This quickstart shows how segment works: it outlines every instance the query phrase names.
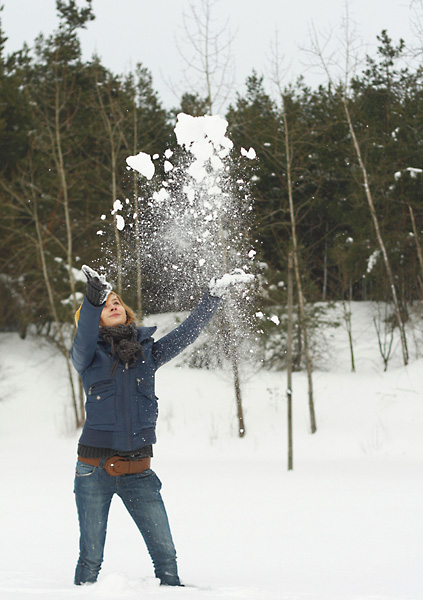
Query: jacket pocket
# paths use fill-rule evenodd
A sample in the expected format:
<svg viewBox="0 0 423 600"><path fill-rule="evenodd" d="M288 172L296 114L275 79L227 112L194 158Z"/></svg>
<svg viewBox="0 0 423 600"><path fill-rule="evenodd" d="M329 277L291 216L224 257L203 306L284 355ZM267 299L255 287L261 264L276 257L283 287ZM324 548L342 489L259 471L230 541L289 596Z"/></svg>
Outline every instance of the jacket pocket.
<svg viewBox="0 0 423 600"><path fill-rule="evenodd" d="M142 384L141 379L136 379L137 387L137 392L136 399L138 410L138 417L142 429L154 427L158 417L158 399L153 392L147 391Z"/></svg>
<svg viewBox="0 0 423 600"><path fill-rule="evenodd" d="M116 380L105 380L93 384L89 389L87 394L86 409L87 423L90 425L111 425L116 424L117 420L116 407Z"/></svg>

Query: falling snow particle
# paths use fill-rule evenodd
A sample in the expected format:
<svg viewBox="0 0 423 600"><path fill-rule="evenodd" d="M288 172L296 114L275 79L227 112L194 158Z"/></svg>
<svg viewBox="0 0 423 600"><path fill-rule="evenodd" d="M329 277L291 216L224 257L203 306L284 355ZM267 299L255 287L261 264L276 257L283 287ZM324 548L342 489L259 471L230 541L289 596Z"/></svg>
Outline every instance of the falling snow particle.
<svg viewBox="0 0 423 600"><path fill-rule="evenodd" d="M114 215L117 211L122 210L123 206L120 200L115 200L114 204L113 205L113 209L111 212L112 215Z"/></svg>
<svg viewBox="0 0 423 600"><path fill-rule="evenodd" d="M130 167L138 172L144 176L150 181L154 175L155 171L155 167L149 154L141 152L134 156L130 156L126 158L126 162Z"/></svg>
<svg viewBox="0 0 423 600"><path fill-rule="evenodd" d="M241 155L242 155L251 160L255 159L256 157L256 153L254 149L255 148L250 147L248 151L244 148L242 146L241 151Z"/></svg>
<svg viewBox="0 0 423 600"><path fill-rule="evenodd" d="M125 226L125 222L122 216L120 215L116 215L116 225L117 229L121 231L123 230Z"/></svg>

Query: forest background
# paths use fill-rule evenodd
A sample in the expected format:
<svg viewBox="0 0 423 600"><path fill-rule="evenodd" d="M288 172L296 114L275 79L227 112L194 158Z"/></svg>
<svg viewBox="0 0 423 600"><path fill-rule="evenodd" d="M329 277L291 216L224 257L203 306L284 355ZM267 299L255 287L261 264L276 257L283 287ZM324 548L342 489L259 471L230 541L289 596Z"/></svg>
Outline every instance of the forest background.
<svg viewBox="0 0 423 600"><path fill-rule="evenodd" d="M253 71L234 100L224 111L229 134L236 147L255 148L257 161L233 161L233 179L247 180L255 211L250 232L258 283L253 313L274 314L277 306L282 319L287 301L288 257L294 255L297 293L306 301L308 323L298 316L297 332L311 324L318 302L368 300L386 305L384 324L400 330L407 321L410 307L423 299L423 256L421 246L423 223L423 100L421 48L408 48L404 40L392 41L386 31L380 32L376 56L362 56L345 22L345 48L334 57L325 56L325 44L315 31L310 40L311 60L319 61L328 73L328 83L312 89L301 79L284 86L276 43L269 64L276 93L267 91L263 75ZM200 13L192 22L191 43L207 37L211 45L199 51L200 77L204 83L199 93L198 83L180 93L180 105L169 111L164 109L147 67L140 64L131 74L119 75L105 68L98 56L83 62L78 34L94 16L90 0L81 8L73 0L57 1L58 27L50 36L39 35L31 49L26 45L19 51L5 56L6 32L0 30L0 264L1 330L18 330L24 337L30 324L68 355L69 337L63 324L71 324L85 287L78 274L82 264L103 261L105 249L118 256L127 243L112 218L106 244L98 237L117 199L129 206L140 222L149 218L149 193L138 177L127 171L125 158L140 151L161 156L173 143L176 115L181 112L195 116L215 113L226 85L225 40L205 27ZM174 284L171 272L160 275L147 269L125 276L125 297L142 315L157 312L184 310L193 305L190 295L168 293ZM281 321L261 318L260 332L273 327ZM296 366L301 367L302 341L298 332ZM275 352L266 352L262 360L274 366ZM111 274L122 292L119 267ZM204 0L201 4L204 16L214 3ZM404 363L408 352L403 342Z"/></svg>

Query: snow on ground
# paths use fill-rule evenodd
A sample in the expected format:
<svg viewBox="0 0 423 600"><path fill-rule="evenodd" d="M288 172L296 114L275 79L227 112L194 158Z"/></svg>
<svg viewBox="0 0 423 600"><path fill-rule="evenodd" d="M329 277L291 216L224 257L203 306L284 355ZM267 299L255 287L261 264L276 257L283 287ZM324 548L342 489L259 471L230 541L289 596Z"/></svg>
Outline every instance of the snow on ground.
<svg viewBox="0 0 423 600"><path fill-rule="evenodd" d="M93 600L97 598L177 600L421 600L423 593L422 557L423 553L423 440L422 358L414 358L408 367L401 366L401 355L397 344L393 361L385 374L379 357L369 304L355 304L353 312L357 373L350 373L346 331L341 327L327 331L325 350L326 368L314 373L317 433L309 434L306 376L295 372L293 384L294 418L294 472L287 472L286 441L286 373L260 371L243 383L246 429L245 439L237 438L233 389L229 378L221 373L165 365L158 374L160 413L154 468L163 482L163 492L179 557L180 574L187 588L161 588L155 578L143 541L117 497L112 504L104 565L97 585L78 588L71 583L78 550L78 529L72 489L76 446L79 433L72 430L72 415L64 361L34 336L23 341L11 333L0 334L0 411L1 503L0 596L2 600L26 600L31 598ZM172 319L165 315L149 319L165 328Z"/></svg>

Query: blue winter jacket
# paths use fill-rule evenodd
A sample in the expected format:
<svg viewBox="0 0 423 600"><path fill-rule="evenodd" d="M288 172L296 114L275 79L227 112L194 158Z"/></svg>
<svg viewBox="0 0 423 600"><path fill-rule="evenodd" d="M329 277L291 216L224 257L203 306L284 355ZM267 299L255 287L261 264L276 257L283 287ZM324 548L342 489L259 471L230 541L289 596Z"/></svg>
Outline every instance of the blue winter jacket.
<svg viewBox="0 0 423 600"><path fill-rule="evenodd" d="M138 340L143 346L144 358L139 360L132 368L120 363L114 374L112 369L116 359L111 353L111 346L99 336L100 318L103 306L93 306L85 297L80 313L78 326L71 352L71 356L74 367L81 377L86 395L86 421L79 442L84 445L126 451L134 450L156 442L155 428L158 414L158 400L155 394L155 373L158 368L176 356L195 340L217 310L220 300L205 292L201 301L184 322L168 334L157 341L152 338L157 327L138 327Z"/></svg>

